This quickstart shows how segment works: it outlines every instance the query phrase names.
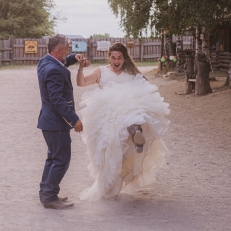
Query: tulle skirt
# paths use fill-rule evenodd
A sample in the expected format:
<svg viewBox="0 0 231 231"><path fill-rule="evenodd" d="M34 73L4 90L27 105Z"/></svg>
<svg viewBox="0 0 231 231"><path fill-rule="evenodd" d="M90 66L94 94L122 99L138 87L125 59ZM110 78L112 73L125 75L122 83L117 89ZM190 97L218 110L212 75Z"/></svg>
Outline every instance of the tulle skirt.
<svg viewBox="0 0 231 231"><path fill-rule="evenodd" d="M90 175L95 180L92 186L84 190L80 195L81 200L95 201L104 198L109 198L114 196L121 192L133 194L142 187L155 181L155 172L162 167L165 162L165 155L170 153L161 138L168 128L169 122L165 117L169 113L168 104L164 102L158 91L158 88L144 79L134 79L136 80L120 83L110 82L103 87L103 89L99 88L86 92L83 96L80 104L83 108L78 113L83 123L84 131L82 134L82 138L87 147L87 154L90 160L88 167ZM136 153L135 147L129 134L126 128L134 124L139 124L142 128L145 141L144 147L142 153Z"/></svg>

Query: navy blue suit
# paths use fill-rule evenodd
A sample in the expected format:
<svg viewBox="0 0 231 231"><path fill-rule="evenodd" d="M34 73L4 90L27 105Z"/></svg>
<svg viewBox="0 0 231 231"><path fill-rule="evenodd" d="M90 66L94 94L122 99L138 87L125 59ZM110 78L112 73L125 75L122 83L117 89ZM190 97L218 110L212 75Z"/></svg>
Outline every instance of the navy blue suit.
<svg viewBox="0 0 231 231"><path fill-rule="evenodd" d="M73 93L73 89L71 81L70 72L66 67L77 62L74 54L67 57L65 66L53 57L47 54L39 62L37 71L42 104L37 127L41 129L48 148L47 157L40 186L40 190L39 194L43 202L52 202L58 200L59 185L67 170L68 169L71 157L71 145L70 130L75 125L79 118L75 112L75 105Z"/></svg>

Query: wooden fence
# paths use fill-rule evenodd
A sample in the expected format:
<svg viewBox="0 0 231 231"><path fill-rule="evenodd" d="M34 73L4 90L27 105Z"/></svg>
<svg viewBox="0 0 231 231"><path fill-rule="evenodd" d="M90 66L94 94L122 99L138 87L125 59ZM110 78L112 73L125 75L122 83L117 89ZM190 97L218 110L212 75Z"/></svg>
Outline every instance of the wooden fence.
<svg viewBox="0 0 231 231"><path fill-rule="evenodd" d="M223 71L228 72L230 67L231 61L231 53L225 52L212 52L210 57L211 61L211 66L212 64L213 69L218 69Z"/></svg>
<svg viewBox="0 0 231 231"><path fill-rule="evenodd" d="M11 39L7 40L0 40L0 65L8 63L19 64L37 64L40 59L47 53L47 39L39 39L23 38ZM161 53L161 41L158 39L155 40L146 38L142 41L138 40L134 40L135 42L135 46L127 49L135 61L156 61L160 57ZM103 62L107 61L107 51L97 51L97 41L110 41L111 44L117 41L121 42L125 44L129 41L125 38L115 38L91 39L87 39L74 39L70 41L69 53L71 54L72 50L71 41L85 41L87 44L87 52L84 53L85 57L89 58L92 61ZM24 48L24 43L28 40L33 41L37 41L38 45L37 53L29 54L25 53ZM193 44L192 43L192 36L183 36L183 49L191 49ZM173 38L173 42L176 40Z"/></svg>

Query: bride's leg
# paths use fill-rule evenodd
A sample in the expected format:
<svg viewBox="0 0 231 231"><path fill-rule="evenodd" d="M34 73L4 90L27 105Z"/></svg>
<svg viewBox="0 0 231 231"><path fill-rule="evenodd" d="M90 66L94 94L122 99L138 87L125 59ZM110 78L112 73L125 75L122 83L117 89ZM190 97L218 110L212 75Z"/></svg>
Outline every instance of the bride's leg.
<svg viewBox="0 0 231 231"><path fill-rule="evenodd" d="M138 153L142 153L143 151L143 146L145 142L145 140L142 133L142 129L140 125L135 124L130 126L127 129L132 138L133 142L135 145L136 150Z"/></svg>

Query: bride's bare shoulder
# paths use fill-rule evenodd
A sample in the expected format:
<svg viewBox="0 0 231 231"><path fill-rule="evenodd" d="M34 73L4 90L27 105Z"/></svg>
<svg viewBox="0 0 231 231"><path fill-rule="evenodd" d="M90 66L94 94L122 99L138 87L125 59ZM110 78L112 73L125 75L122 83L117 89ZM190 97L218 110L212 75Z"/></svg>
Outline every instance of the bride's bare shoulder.
<svg viewBox="0 0 231 231"><path fill-rule="evenodd" d="M104 66L100 66L98 67L102 72L104 69L108 70L106 69L110 69L110 65L106 65Z"/></svg>

